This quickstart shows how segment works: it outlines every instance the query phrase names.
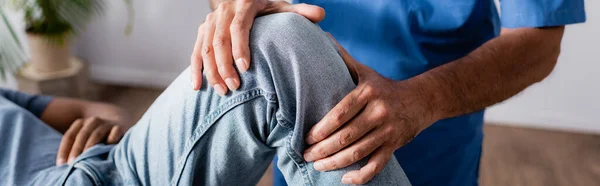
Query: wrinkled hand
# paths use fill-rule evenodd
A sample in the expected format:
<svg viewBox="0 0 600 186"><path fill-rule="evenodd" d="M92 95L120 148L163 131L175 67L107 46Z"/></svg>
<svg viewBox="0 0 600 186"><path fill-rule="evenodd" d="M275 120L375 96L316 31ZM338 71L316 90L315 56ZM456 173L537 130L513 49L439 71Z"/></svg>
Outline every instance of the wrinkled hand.
<svg viewBox="0 0 600 186"><path fill-rule="evenodd" d="M411 87L409 82L405 81L396 82L382 76L368 67L359 63L354 59L338 44L342 52L342 56L354 80L358 82L357 87L344 98L320 121L309 131L306 141L310 146L305 152L304 157L307 162L315 161L314 168L320 171L334 170L348 166L366 157L370 156L367 164L359 170L350 171L343 176L342 180L343 184L364 184L370 180L383 169L392 156L393 152L413 139L416 135L435 121L426 107L425 101L416 87Z"/></svg>
<svg viewBox="0 0 600 186"><path fill-rule="evenodd" d="M284 1L250 0L238 0L236 1L227 1L220 3L215 11L207 15L205 22L199 26L197 40L191 58L191 77L193 84L193 89L197 90L201 87L202 79L202 70L206 73L207 80L211 87L213 87L218 94L223 95L227 93L228 89L235 90L240 87L240 79L233 65L234 61L239 71L243 73L249 68L250 62L249 36L255 16L257 16L281 12L295 12L305 17L314 22L320 22L324 17L324 10L318 6L303 4L299 4L291 5Z"/></svg>
<svg viewBox="0 0 600 186"><path fill-rule="evenodd" d="M56 163L57 165L61 165L67 162L71 164L74 159L87 149L99 143L105 142L107 144L117 144L129 128L130 126L118 125L110 121L95 117L91 117L89 118L75 120L68 130L64 133L58 152Z"/></svg>

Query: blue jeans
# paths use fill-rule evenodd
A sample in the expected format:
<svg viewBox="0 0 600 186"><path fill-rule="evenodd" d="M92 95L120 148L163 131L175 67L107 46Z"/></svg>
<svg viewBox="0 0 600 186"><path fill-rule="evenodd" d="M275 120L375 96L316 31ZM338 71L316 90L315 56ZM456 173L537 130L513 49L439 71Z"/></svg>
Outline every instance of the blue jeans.
<svg viewBox="0 0 600 186"><path fill-rule="evenodd" d="M251 32L252 63L248 72L241 74L241 87L223 97L217 95L204 81L201 91L192 91L189 68L185 70L157 99L140 120L123 138L120 143L114 146L97 145L80 156L62 179L68 183L81 183L82 176L73 174L74 170L86 175L96 184L115 185L253 185L257 183L276 154L279 159L278 165L290 185L341 185L342 175L351 170L356 170L366 164L367 158L348 167L333 171L320 172L313 169L313 164L304 161L302 155L307 146L304 141L306 132L315 124L348 93L356 88L334 42L317 26L298 14L282 13L257 18ZM394 157L392 157L381 173L368 183L374 185L411 185Z"/></svg>

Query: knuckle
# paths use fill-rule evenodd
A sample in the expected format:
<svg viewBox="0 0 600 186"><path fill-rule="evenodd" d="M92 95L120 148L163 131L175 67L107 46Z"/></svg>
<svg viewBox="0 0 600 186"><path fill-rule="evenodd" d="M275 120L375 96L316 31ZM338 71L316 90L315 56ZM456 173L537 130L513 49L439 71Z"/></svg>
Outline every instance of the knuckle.
<svg viewBox="0 0 600 186"><path fill-rule="evenodd" d="M333 114L331 119L334 124L337 125L341 125L343 122L343 117L345 113L347 113L348 108L343 108L338 110L334 113L336 114Z"/></svg>
<svg viewBox="0 0 600 186"><path fill-rule="evenodd" d="M361 159L362 159L364 153L362 149L355 149L357 150L353 150L352 153L350 161L353 162L355 162Z"/></svg>
<svg viewBox="0 0 600 186"><path fill-rule="evenodd" d="M373 166L373 168L370 173L375 174L376 174L379 172L377 171L382 169L384 165L380 162L377 163L376 162Z"/></svg>
<svg viewBox="0 0 600 186"><path fill-rule="evenodd" d="M390 135L388 134L393 134L395 130L394 127L390 126L392 125L386 125L388 126L384 127L383 131L385 132L383 133Z"/></svg>
<svg viewBox="0 0 600 186"><path fill-rule="evenodd" d="M89 122L92 123L96 123L100 121L100 118L96 116L91 116L93 117L89 117Z"/></svg>
<svg viewBox="0 0 600 186"><path fill-rule="evenodd" d="M111 127L111 129L115 129L116 131L120 133L121 132L125 129L124 128L118 125L115 125Z"/></svg>
<svg viewBox="0 0 600 186"><path fill-rule="evenodd" d="M217 71L210 69L212 70L206 70L205 73L207 77L208 79L209 77L209 80L213 81L219 79L216 77L219 77L219 73Z"/></svg>
<svg viewBox="0 0 600 186"><path fill-rule="evenodd" d="M204 45L202 48L202 56L205 58L209 57L212 53L212 51L213 51L211 46L209 45Z"/></svg>
<svg viewBox="0 0 600 186"><path fill-rule="evenodd" d="M319 157L326 157L328 154L326 152L323 148L315 148L314 150L313 148L313 153Z"/></svg>
<svg viewBox="0 0 600 186"><path fill-rule="evenodd" d="M369 95L371 95L375 93L375 88L370 84L366 84L364 90L365 93Z"/></svg>
<svg viewBox="0 0 600 186"><path fill-rule="evenodd" d="M217 5L216 11L225 11L229 9L230 7L234 5L234 2L232 1L225 1L220 3L219 3L218 7Z"/></svg>
<svg viewBox="0 0 600 186"><path fill-rule="evenodd" d="M227 1L219 3L216 9L214 10L217 11L223 11L226 5Z"/></svg>
<svg viewBox="0 0 600 186"><path fill-rule="evenodd" d="M243 33L244 31L244 27L241 25L243 24L240 20L236 19L234 19L234 20L230 26L230 33L233 34L239 35Z"/></svg>
<svg viewBox="0 0 600 186"><path fill-rule="evenodd" d="M223 74L227 72L230 68L234 68L233 67L232 65L227 63L224 61L218 61L216 65L217 65L218 72L221 74Z"/></svg>
<svg viewBox="0 0 600 186"><path fill-rule="evenodd" d="M206 22L208 22L212 20L214 16L214 13L211 13L207 14L205 21Z"/></svg>
<svg viewBox="0 0 600 186"><path fill-rule="evenodd" d="M350 142L352 138L352 134L348 132L342 132L338 137L337 141L339 145L344 146L348 145Z"/></svg>
<svg viewBox="0 0 600 186"><path fill-rule="evenodd" d="M225 45L226 41L229 41L222 35L216 35L214 39L212 44L214 48L215 47L220 47Z"/></svg>
<svg viewBox="0 0 600 186"><path fill-rule="evenodd" d="M326 137L327 137L325 133L319 130L318 130L314 132L312 136L317 140L321 140L325 138Z"/></svg>
<svg viewBox="0 0 600 186"><path fill-rule="evenodd" d="M332 160L330 160L329 163L329 167L332 169L336 169L340 168L337 161L334 159Z"/></svg>
<svg viewBox="0 0 600 186"><path fill-rule="evenodd" d="M388 117L389 115L389 109L385 106L381 105L377 107L376 107L374 111L377 116L381 118L382 117Z"/></svg>

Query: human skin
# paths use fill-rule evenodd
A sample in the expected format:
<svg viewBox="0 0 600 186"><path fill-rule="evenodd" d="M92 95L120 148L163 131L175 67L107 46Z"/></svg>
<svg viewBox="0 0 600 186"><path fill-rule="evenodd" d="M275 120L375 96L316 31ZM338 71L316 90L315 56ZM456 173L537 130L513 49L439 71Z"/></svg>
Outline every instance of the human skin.
<svg viewBox="0 0 600 186"><path fill-rule="evenodd" d="M114 144L118 143L127 130L134 124L130 114L125 110L113 105L103 103L67 98L53 98L42 114L40 119L53 128L63 134L57 155L56 164L59 165L66 163L70 163L85 150L99 143Z"/></svg>
<svg viewBox="0 0 600 186"><path fill-rule="evenodd" d="M367 182L380 172L395 150L406 144L422 131L439 120L473 112L505 100L515 95L534 83L541 81L552 72L560 52L560 45L564 30L563 26L556 27L503 29L501 35L485 43L467 55L406 80L396 81L386 78L355 60L340 47L344 60L357 84L357 88L346 97L309 131L306 141L311 146L304 152L305 161L314 162L315 169L325 171L344 167L370 155L369 163L359 170L348 172L341 181L347 184L362 184ZM311 5L290 5L280 1L275 7L273 2L245 0L232 1L212 0L211 4L215 12L208 15L206 21L200 26L197 43L192 56L192 78L195 90L200 87L203 67L209 83L219 94L224 95L228 89L235 90L239 84L239 79L233 65L233 59L242 59L240 64L236 63L240 72L244 72L250 64L243 55L239 55L240 51L245 51L248 46L245 33L249 32L252 21L227 21L253 19L257 15L287 11L296 12L315 22L322 20L323 10ZM243 12L247 8L251 7L251 13Z"/></svg>

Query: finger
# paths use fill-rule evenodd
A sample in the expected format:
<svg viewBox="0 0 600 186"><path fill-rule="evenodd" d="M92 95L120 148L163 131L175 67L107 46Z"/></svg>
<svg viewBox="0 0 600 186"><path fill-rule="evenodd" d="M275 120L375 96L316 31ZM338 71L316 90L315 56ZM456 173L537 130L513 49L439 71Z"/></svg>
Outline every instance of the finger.
<svg viewBox="0 0 600 186"><path fill-rule="evenodd" d="M83 126L79 132L78 131L77 137L76 137L70 152L69 155L68 163L71 164L75 159L78 156L82 153L86 143L91 134L99 124L99 119L94 118L90 118L85 121Z"/></svg>
<svg viewBox="0 0 600 186"><path fill-rule="evenodd" d="M206 77L208 82L215 90L219 95L225 95L227 91L224 85L224 81L222 80L215 63L213 44L212 46L215 30L215 26L213 22L215 18L213 12L207 16L205 32L203 43L202 54L203 66Z"/></svg>
<svg viewBox="0 0 600 186"><path fill-rule="evenodd" d="M78 119L73 122L73 123L69 128L64 134L61 141L57 155L56 164L57 166L66 163L70 151L76 138L76 137L83 125L83 121L82 119Z"/></svg>
<svg viewBox="0 0 600 186"><path fill-rule="evenodd" d="M202 61L202 42L204 37L203 26L206 24L202 24L198 29L198 34L197 38L191 57L191 75L193 90L199 90L201 86L202 82L202 66L203 68Z"/></svg>
<svg viewBox="0 0 600 186"><path fill-rule="evenodd" d="M352 78L355 82L355 84L358 80L359 75L359 71L358 68L359 68L361 64L354 59L337 41L330 33L327 33L330 37L336 44L337 45L340 52L340 54L351 75Z"/></svg>
<svg viewBox="0 0 600 186"><path fill-rule="evenodd" d="M230 26L233 18L234 10L232 6L228 6L232 3L222 3L217 10L219 13L216 19L216 23L215 34L213 40L213 45L215 53L215 58L218 71L222 78L225 82L227 86L230 90L235 90L239 87L240 83L238 75L233 65L232 48L230 29Z"/></svg>
<svg viewBox="0 0 600 186"><path fill-rule="evenodd" d="M321 21L325 18L325 10L319 6L307 4L301 3L303 4L297 4L291 5L291 9L296 13L301 15L305 17L311 21L315 23L317 23Z"/></svg>
<svg viewBox="0 0 600 186"><path fill-rule="evenodd" d="M363 109L367 102L367 100L361 96L363 95L362 91L363 89L356 89L351 92L345 97L314 126L312 127L307 136L306 141L309 145L311 145L324 139L348 121L354 117L357 113Z"/></svg>
<svg viewBox="0 0 600 186"><path fill-rule="evenodd" d="M250 56L249 39L249 35L256 13L252 10L253 6L246 6L247 1L237 1L236 12L231 24L230 29L231 36L232 52L235 63L239 71L243 73L248 70L251 61Z"/></svg>
<svg viewBox="0 0 600 186"><path fill-rule="evenodd" d="M350 171L343 176L342 181L343 184L365 184L369 181L380 172L385 166L392 156L393 150L387 150L391 148L382 147L376 150L369 159L367 164L359 170Z"/></svg>
<svg viewBox="0 0 600 186"><path fill-rule="evenodd" d="M107 144L114 144L118 143L124 134L123 130L122 132L122 127L116 125L114 126L113 126L111 130L107 139Z"/></svg>
<svg viewBox="0 0 600 186"><path fill-rule="evenodd" d="M87 141L83 150L85 150L84 151L93 146L100 143L105 139L106 139L112 127L112 125L109 125L105 124L103 125L99 125L91 134Z"/></svg>
<svg viewBox="0 0 600 186"><path fill-rule="evenodd" d="M351 146L337 153L330 157L320 160L316 161L314 164L314 168L319 171L326 171L333 170L346 167L364 158L370 154L378 148L385 142L387 137L383 131L378 128L369 132L369 133Z"/></svg>
<svg viewBox="0 0 600 186"><path fill-rule="evenodd" d="M377 126L381 124L378 118L374 118L370 116L372 112L372 106L367 106L365 110L357 115L356 117L346 124L340 129L325 139L315 144L306 150L304 154L305 161L310 162L321 159L325 158L341 150L347 146L353 143L357 140L361 138L370 131Z"/></svg>
<svg viewBox="0 0 600 186"><path fill-rule="evenodd" d="M306 4L303 3L299 4L294 4L292 5L287 2L283 1L275 1L269 3L265 9L258 14L260 15L264 15L283 12L293 12L303 16L304 17L315 23L322 21L325 17L325 10L319 6Z"/></svg>

